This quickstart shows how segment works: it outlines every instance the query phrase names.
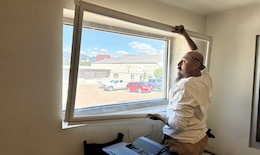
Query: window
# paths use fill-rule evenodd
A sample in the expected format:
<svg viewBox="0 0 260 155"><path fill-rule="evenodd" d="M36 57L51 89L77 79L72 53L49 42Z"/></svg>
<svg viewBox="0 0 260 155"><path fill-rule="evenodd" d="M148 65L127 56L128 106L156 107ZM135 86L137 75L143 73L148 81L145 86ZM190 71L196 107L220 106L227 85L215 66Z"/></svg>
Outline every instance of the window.
<svg viewBox="0 0 260 155"><path fill-rule="evenodd" d="M174 35L171 31L172 27L167 25L162 24L97 6L80 1L76 3L75 17L74 22L65 15L64 21L63 58L63 111L66 107L65 121L71 124L90 123L94 123L111 121L120 121L128 119L142 119L146 117L146 113L153 111L164 111L167 104L167 98L168 90L174 83L169 77L173 77L177 67L171 68L172 65L177 66L177 62L180 58L185 50L185 42L182 43L180 36ZM193 33L194 38L198 45L202 49L206 59L205 64L208 65L209 48L211 44L211 37L201 37L200 35ZM64 9L64 14L72 16L72 11ZM138 83L136 87L126 87L133 82ZM67 51L72 44L72 51ZM73 36L72 40L72 31L74 31ZM178 46L174 44L178 42Z"/></svg>
<svg viewBox="0 0 260 155"><path fill-rule="evenodd" d="M257 35L256 38L256 42L255 61L255 65L254 82L252 106L251 126L250 142L250 146L255 148L260 149L260 110L260 104L259 100L260 88L260 77L259 73L260 69L259 67L260 63L259 55L260 49L260 35Z"/></svg>

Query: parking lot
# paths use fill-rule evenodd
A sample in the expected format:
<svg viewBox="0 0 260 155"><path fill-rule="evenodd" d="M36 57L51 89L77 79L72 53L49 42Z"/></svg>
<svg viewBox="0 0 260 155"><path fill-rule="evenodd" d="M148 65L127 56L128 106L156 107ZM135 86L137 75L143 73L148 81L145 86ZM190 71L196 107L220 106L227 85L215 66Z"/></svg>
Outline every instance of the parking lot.
<svg viewBox="0 0 260 155"><path fill-rule="evenodd" d="M145 99L160 98L162 97L163 93L159 91L153 91L149 93L128 92L125 90L107 91L103 91L105 90L99 88L97 84L84 84L86 85L82 85L78 86L76 100L76 108L80 108L87 107L102 105L120 103L128 101L141 100Z"/></svg>

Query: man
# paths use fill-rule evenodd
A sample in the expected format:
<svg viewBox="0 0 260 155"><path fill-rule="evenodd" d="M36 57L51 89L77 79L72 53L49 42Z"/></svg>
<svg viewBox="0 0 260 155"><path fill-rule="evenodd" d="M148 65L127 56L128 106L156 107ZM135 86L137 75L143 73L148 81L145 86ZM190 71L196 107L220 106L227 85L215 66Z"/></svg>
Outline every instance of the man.
<svg viewBox="0 0 260 155"><path fill-rule="evenodd" d="M201 155L207 142L208 138L206 133L208 129L207 129L206 125L207 115L208 108L211 102L212 90L212 83L211 78L208 73L204 70L205 66L203 64L203 55L195 50L198 48L188 35L185 30L183 26L176 26L173 32L178 33L184 36L192 51L186 53L183 57L178 64L178 81L175 86L169 92L169 103L167 107L166 115L160 114L147 114L152 119L157 120L161 120L165 125L163 128L164 137L162 143L168 147L171 150L176 152L180 155Z"/></svg>

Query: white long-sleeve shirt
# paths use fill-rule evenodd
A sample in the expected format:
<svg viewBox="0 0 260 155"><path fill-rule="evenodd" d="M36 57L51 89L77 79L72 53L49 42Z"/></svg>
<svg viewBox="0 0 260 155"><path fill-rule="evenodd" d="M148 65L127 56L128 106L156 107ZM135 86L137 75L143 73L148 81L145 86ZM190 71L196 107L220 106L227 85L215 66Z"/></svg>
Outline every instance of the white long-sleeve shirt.
<svg viewBox="0 0 260 155"><path fill-rule="evenodd" d="M174 88L171 89L169 93L169 103L167 109L166 116L169 117L168 124L163 127L163 133L181 142L188 143L195 143L202 139L206 134L207 128L206 124L208 108L211 102L212 92L213 88L211 78L206 71L202 71L201 76L197 77L184 78L179 81Z"/></svg>

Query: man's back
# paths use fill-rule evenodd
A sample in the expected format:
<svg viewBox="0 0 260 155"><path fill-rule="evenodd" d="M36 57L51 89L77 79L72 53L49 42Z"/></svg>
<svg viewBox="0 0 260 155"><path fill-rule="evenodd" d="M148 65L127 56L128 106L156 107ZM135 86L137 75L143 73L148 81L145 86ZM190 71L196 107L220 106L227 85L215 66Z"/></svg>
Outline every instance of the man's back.
<svg viewBox="0 0 260 155"><path fill-rule="evenodd" d="M169 104L167 110L166 117L169 117L168 124L164 126L163 130L164 134L168 135L175 139L181 141L179 142L195 143L201 139L206 135L207 127L206 128L207 112L208 108L211 102L212 90L212 84L210 76L204 71L201 76L197 77L192 77L181 79L176 85L169 93Z"/></svg>

